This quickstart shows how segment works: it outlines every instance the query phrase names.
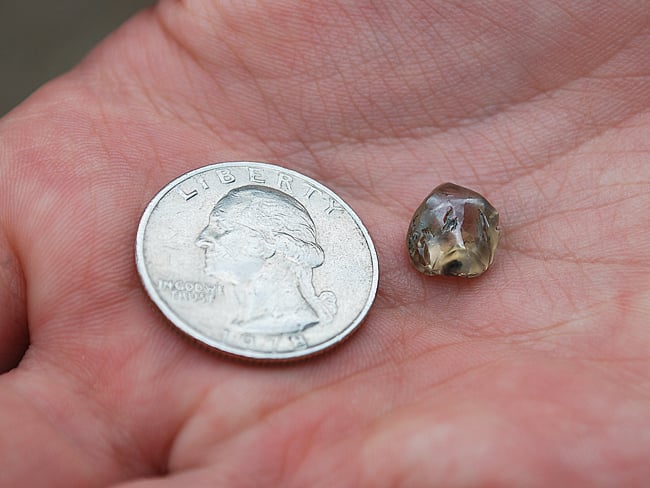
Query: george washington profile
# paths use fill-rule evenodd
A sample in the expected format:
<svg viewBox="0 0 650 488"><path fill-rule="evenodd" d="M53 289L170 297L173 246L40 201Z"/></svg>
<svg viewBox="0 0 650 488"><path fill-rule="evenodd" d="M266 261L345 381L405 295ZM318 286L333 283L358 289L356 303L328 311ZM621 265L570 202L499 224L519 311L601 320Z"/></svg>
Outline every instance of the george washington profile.
<svg viewBox="0 0 650 488"><path fill-rule="evenodd" d="M313 269L321 266L324 260L324 252L317 242L315 226L306 209L294 198L277 190L260 186L250 185L230 190L214 207L210 214L208 225L203 229L196 241L197 245L205 250L205 273L219 280L234 295L239 305L234 323L247 332L271 334L298 333L316 324L329 322L337 312L336 297L332 291L316 292L313 282Z"/></svg>

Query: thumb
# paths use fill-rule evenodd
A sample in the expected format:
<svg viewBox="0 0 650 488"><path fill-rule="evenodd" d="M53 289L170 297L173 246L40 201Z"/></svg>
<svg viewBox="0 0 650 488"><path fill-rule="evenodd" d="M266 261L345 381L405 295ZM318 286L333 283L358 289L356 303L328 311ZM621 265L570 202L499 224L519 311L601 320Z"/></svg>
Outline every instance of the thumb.
<svg viewBox="0 0 650 488"><path fill-rule="evenodd" d="M28 342L27 320L25 306L23 278L18 259L12 251L9 240L4 236L0 234L0 374L9 370L16 366L26 350Z"/></svg>

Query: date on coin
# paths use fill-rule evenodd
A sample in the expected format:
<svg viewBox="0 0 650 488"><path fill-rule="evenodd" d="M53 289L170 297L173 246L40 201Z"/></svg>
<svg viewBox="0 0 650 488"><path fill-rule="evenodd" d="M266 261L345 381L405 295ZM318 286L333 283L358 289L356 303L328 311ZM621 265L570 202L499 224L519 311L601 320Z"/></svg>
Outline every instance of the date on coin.
<svg viewBox="0 0 650 488"><path fill-rule="evenodd" d="M147 293L163 313L178 329L211 348L230 355L257 360L284 360L301 358L321 352L342 342L359 326L371 307L378 286L378 261L370 235L352 209L332 191L314 180L294 171L265 163L251 162L230 162L210 165L186 173L164 187L148 205L141 219L136 240L136 258L137 268Z"/></svg>

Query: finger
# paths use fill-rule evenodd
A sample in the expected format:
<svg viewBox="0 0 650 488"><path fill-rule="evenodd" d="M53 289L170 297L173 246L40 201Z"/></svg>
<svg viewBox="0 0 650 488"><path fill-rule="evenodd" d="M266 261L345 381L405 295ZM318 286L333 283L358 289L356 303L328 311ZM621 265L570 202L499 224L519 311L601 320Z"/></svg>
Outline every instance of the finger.
<svg viewBox="0 0 650 488"><path fill-rule="evenodd" d="M18 260L13 252L7 239L0 235L0 373L6 372L16 366L27 348L29 340L25 308L23 277Z"/></svg>

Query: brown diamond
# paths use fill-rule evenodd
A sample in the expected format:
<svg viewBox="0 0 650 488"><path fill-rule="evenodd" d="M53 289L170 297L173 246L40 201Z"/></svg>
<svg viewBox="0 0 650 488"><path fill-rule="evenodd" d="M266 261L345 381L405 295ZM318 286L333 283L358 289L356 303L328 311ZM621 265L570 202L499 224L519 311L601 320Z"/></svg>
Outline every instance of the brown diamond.
<svg viewBox="0 0 650 488"><path fill-rule="evenodd" d="M499 238L499 220L498 211L479 193L451 183L444 183L434 189L415 212L408 230L407 244L411 262L417 270L427 275L449 275L465 277L475 277L485 272L492 262Z"/></svg>

